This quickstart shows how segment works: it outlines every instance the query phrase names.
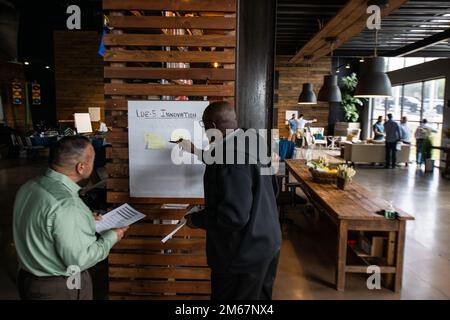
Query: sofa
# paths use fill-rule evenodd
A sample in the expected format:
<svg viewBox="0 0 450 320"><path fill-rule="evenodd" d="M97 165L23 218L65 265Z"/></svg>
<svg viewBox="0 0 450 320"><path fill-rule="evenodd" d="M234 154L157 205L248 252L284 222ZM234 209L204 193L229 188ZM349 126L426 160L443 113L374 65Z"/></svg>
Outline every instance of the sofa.
<svg viewBox="0 0 450 320"><path fill-rule="evenodd" d="M358 163L385 163L385 144L376 144L354 143L346 142L340 145L343 149L342 155L344 160L353 164ZM402 144L401 146L401 150L397 152L397 163L405 163L406 166L409 161L410 149L410 145Z"/></svg>

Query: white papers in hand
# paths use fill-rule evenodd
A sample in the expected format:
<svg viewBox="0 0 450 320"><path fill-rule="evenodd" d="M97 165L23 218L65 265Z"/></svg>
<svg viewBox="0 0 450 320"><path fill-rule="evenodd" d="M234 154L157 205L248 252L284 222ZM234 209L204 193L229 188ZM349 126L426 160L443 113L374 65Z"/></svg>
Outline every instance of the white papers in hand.
<svg viewBox="0 0 450 320"><path fill-rule="evenodd" d="M145 215L139 212L127 204L123 204L123 205L113 210L102 216L102 220L96 221L96 233L102 233L108 230L117 228L121 228L132 224L145 217Z"/></svg>
<svg viewBox="0 0 450 320"><path fill-rule="evenodd" d="M163 243L167 242L170 238L172 238L186 223L187 221L184 216L179 222L174 230L171 232L165 237L160 241Z"/></svg>

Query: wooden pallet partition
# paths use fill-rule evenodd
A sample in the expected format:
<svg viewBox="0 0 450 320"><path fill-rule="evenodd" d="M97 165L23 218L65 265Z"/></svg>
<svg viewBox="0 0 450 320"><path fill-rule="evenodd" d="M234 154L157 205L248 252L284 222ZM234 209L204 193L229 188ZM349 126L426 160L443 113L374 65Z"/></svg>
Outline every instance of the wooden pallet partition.
<svg viewBox="0 0 450 320"><path fill-rule="evenodd" d="M208 299L210 292L210 271L207 266L205 254L205 234L203 230L184 228L171 240L164 244L160 240L174 227L164 223L178 220L186 213L186 209L161 209L161 203L182 203L197 204L202 203L203 199L133 198L129 197L127 110L128 100L161 100L163 96L185 96L192 100L202 100L206 96L208 100L225 99L233 103L235 94L236 18L236 0L211 1L207 0L176 1L170 0L103 0L103 8L113 30L103 38L106 47L104 72L105 116L108 127L112 129L106 138L112 145L107 151L108 165L107 200L112 208L127 202L147 216L144 220L130 227L124 239L114 247L109 257L109 285L110 299L118 300L143 299ZM175 62L189 63L189 68L167 68L165 64ZM172 35L166 29L186 29L185 35ZM162 15L163 10L174 12L175 16L169 17ZM194 84L181 84L180 79L190 79ZM169 80L169 84L161 84L161 79ZM212 63L220 63L216 69Z"/></svg>

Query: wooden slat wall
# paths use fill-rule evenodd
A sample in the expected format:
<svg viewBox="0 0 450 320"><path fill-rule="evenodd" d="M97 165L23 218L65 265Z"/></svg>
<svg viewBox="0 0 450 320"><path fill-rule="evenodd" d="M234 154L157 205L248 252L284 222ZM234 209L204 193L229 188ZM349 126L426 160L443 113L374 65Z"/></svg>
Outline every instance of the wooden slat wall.
<svg viewBox="0 0 450 320"><path fill-rule="evenodd" d="M329 104L321 102L316 105L297 105L298 97L302 89L302 84L307 81L307 69L305 64L292 64L288 62L290 56L277 56L276 61L276 69L279 73L278 89L275 90L278 95L278 101L275 105L278 110L278 127L280 136L288 137L288 129L285 123L285 110L298 110L299 114L303 113L306 119L312 119L316 118L318 122L313 124L314 127L324 127L327 131L328 123ZM331 65L329 57L325 57L314 62L309 69L309 80L313 85L316 96L323 83L323 76L329 74Z"/></svg>
<svg viewBox="0 0 450 320"><path fill-rule="evenodd" d="M97 107L101 108L101 117L104 122L103 68L103 58L97 53L101 38L97 32L89 31L54 31L54 40L55 74L56 98L56 106L57 120L73 120L73 113L77 112L86 113L89 107Z"/></svg>
<svg viewBox="0 0 450 320"><path fill-rule="evenodd" d="M129 198L127 111L128 100L160 100L162 96L187 96L191 99L200 100L205 96L210 100L225 99L234 103L235 57L236 40L235 35L235 22L236 0L211 1L207 0L175 1L167 0L145 1L141 0L103 0L103 7L114 30L104 38L106 48L104 74L105 113L108 127L112 128L107 138L113 145L107 151L108 164L107 201L114 207L124 202L128 202L147 216L143 221L130 227L125 238L115 246L109 257L110 299L208 299L210 292L210 271L206 263L204 230L184 228L165 244L160 241L174 226L161 223L164 220L178 220L186 213L185 209L161 209L161 203L185 203L196 204L203 203L202 199ZM165 62L190 62L190 68L165 68ZM168 35L161 29L179 29L190 28L186 35ZM162 10L181 11L180 16L172 17L159 16ZM179 84L178 79L190 79L194 81L193 85ZM170 80L170 84L159 84L160 79ZM163 51L164 46L170 46L172 51ZM218 68L213 68L214 61L222 65ZM193 16L183 16L191 12ZM189 48L181 51L180 47Z"/></svg>

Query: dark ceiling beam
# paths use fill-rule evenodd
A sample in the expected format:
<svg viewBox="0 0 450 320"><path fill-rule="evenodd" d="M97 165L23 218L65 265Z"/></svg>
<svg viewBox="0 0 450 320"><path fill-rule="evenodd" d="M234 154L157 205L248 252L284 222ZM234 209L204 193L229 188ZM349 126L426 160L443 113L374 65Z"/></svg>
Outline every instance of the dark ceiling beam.
<svg viewBox="0 0 450 320"><path fill-rule="evenodd" d="M448 1L440 1L429 0L425 1L411 1L405 4L404 7L409 7L407 8L414 7L430 7L430 5L435 6L441 6L448 7Z"/></svg>
<svg viewBox="0 0 450 320"><path fill-rule="evenodd" d="M406 22L412 20L420 20L418 21L427 20L449 20L449 16L435 15L424 15L420 12L416 12L416 14L401 15L397 13L389 16L385 18L383 18L382 22L389 21L404 21Z"/></svg>
<svg viewBox="0 0 450 320"><path fill-rule="evenodd" d="M351 57L356 58L373 56L373 51L369 50L346 49L344 50L335 50L335 56L344 57ZM427 50L417 52L407 56L410 57L431 57L450 58L450 51L441 51ZM378 56L387 56L388 52L381 51Z"/></svg>
<svg viewBox="0 0 450 320"><path fill-rule="evenodd" d="M403 8L397 12L397 14L401 14L408 15L406 14L417 15L431 15L443 13L446 13L445 10L448 10L448 4L447 7L437 8L439 7L420 8L409 8L411 9Z"/></svg>
<svg viewBox="0 0 450 320"><path fill-rule="evenodd" d="M383 21L382 26L383 30L386 27L401 27L408 28L412 26L416 27L420 27L420 25L424 25L431 26L429 28L433 28L438 27L444 25L450 25L450 20L447 22L425 22L421 21L414 23L404 21L388 22ZM309 20L304 20L292 22L280 21L277 23L277 27L285 27L302 26L306 26L317 25L317 19L311 19Z"/></svg>
<svg viewBox="0 0 450 320"><path fill-rule="evenodd" d="M334 16L335 14L335 12L331 11L323 11L319 10L315 11L298 11L288 10L286 11L280 10L277 15L280 19L281 16L281 19L283 15L290 16L301 16L305 15L307 16L311 15L326 16Z"/></svg>
<svg viewBox="0 0 450 320"><path fill-rule="evenodd" d="M414 43L398 49L393 51L389 53L389 56L398 57L409 55L416 52L423 50L440 42L449 38L450 38L450 27L446 31L439 33L421 40Z"/></svg>

